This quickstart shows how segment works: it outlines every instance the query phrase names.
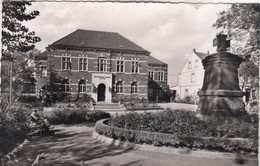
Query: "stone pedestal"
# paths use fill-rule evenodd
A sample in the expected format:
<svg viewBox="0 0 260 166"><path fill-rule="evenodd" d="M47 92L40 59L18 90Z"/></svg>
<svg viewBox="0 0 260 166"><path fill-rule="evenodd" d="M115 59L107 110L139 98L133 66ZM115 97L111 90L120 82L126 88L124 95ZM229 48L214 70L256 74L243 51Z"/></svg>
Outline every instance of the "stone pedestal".
<svg viewBox="0 0 260 166"><path fill-rule="evenodd" d="M238 70L239 66L242 61L240 57L227 52L218 52L207 57L202 61L204 66L205 72L204 80L202 90L198 93L200 98L198 107L197 111L198 115L202 115L203 117L207 117L207 116L219 119L224 119L222 120L233 118L240 118L246 115L245 106L242 99L244 93L240 90L238 76Z"/></svg>

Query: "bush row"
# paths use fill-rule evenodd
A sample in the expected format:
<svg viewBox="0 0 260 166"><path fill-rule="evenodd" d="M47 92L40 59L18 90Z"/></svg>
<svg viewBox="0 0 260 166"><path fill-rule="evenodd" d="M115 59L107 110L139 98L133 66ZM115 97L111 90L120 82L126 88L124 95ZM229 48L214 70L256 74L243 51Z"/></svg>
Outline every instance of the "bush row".
<svg viewBox="0 0 260 166"><path fill-rule="evenodd" d="M74 108L72 109L63 109L65 108L49 112L42 112L42 116L50 121L51 124L77 124L87 122L93 122L106 118L110 118L110 114L102 111L91 111L87 109Z"/></svg>
<svg viewBox="0 0 260 166"><path fill-rule="evenodd" d="M149 144L157 146L170 146L178 148L179 147L187 147L191 149L203 149L220 151L227 152L249 152L247 153L253 152L257 153L258 149L258 143L256 139L230 138L224 138L204 137L184 136L180 136L173 134L169 134L143 131L129 130L116 127L112 127L103 123L108 123L108 120L101 120L96 123L95 130L97 133L102 134L115 139L124 140L131 142L142 144Z"/></svg>
<svg viewBox="0 0 260 166"><path fill-rule="evenodd" d="M169 110L156 113L146 113L142 114L134 113L130 113L123 115L114 117L109 121L109 125L116 127L133 130L166 133L178 135L183 136L210 137L214 137L243 138L247 138L258 139L258 121L256 115L254 118L248 119L248 122L242 123L233 123L216 121L204 121L197 118L195 112L179 110Z"/></svg>
<svg viewBox="0 0 260 166"><path fill-rule="evenodd" d="M119 102L123 104L127 110L143 109L150 108L157 108L159 107L158 104L149 102L148 99L136 97L122 96L117 96L113 98L113 102Z"/></svg>

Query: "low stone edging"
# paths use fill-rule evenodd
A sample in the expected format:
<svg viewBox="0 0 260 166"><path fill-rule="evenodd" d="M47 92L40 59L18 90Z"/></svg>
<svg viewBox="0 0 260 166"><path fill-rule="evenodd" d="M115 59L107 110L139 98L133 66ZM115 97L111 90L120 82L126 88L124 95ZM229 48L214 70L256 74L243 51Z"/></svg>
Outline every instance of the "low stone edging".
<svg viewBox="0 0 260 166"><path fill-rule="evenodd" d="M119 130L117 129L123 130L127 130L125 129L121 129L116 127L112 127L104 124L104 121L106 121L109 119L104 119L97 122L95 127L95 131L93 133L93 137L98 140L105 143L110 144L119 145L125 147L132 147L133 149L137 149L145 151L149 151L165 153L176 154L183 155L187 155L197 157L207 158L224 159L238 159L244 158L253 160L257 160L257 154L253 153L247 154L249 153L240 153L220 152L216 152L205 150L192 150L188 148L180 148L161 146L161 147L148 144L137 144L131 143L128 141L123 141L116 139L111 138L105 135L101 134L98 133L100 128L100 127L104 127L106 131L109 127L112 131L114 129ZM139 132L143 132L151 134L158 134L158 133L149 132L143 131L137 131ZM161 133L159 134L164 134L165 133Z"/></svg>

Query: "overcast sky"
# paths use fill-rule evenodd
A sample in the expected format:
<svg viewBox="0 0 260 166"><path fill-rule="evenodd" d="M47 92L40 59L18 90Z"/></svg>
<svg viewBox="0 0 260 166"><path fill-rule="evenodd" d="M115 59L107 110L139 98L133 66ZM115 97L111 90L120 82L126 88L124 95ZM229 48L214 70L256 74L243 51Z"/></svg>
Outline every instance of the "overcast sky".
<svg viewBox="0 0 260 166"><path fill-rule="evenodd" d="M212 40L220 30L217 30L211 26L217 20L217 13L229 7L229 5L217 4L206 4L202 5L186 4L132 3L94 3L72 2L36 2L27 10L37 10L41 13L37 18L25 23L27 27L36 32L36 35L41 37L42 41L36 45L37 49L44 51L47 46L52 43L77 29L82 29L103 31L116 32L124 36L145 49L151 52L152 56L167 63L169 67L168 72L171 80L175 78L185 62L193 52L194 47L198 52L215 52L216 48L212 48ZM169 83L174 82L170 80Z"/></svg>

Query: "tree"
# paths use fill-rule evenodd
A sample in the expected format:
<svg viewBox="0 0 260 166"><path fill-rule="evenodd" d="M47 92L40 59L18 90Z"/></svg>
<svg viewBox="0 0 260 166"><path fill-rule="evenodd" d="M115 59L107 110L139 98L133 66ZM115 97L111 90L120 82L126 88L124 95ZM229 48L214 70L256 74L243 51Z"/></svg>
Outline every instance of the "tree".
<svg viewBox="0 0 260 166"><path fill-rule="evenodd" d="M218 18L213 26L217 28L222 28L228 35L231 39L232 48L231 46L231 48L233 53L241 56L244 58L248 58L254 61L254 62L258 62L260 51L259 49L260 45L260 4L232 4L230 8L228 10L220 12Z"/></svg>
<svg viewBox="0 0 260 166"><path fill-rule="evenodd" d="M4 1L3 3L2 16L2 50L3 60L12 60L14 52L26 52L33 49L35 46L34 44L40 41L40 38L36 36L34 31L29 31L29 29L22 25L22 22L31 20L35 18L39 15L39 11L33 11L29 13L26 13L26 6L30 6L31 4L30 2L22 1Z"/></svg>
<svg viewBox="0 0 260 166"><path fill-rule="evenodd" d="M231 52L240 56L244 58L244 62L240 65L239 72L239 76L241 80L241 88L249 88L250 90L259 88L259 66L260 44L260 4L232 4L230 8L224 11L220 12L215 24L213 24L214 27L223 29L228 35L231 39Z"/></svg>
<svg viewBox="0 0 260 166"><path fill-rule="evenodd" d="M24 21L28 21L33 19L40 14L38 11L33 11L26 14L26 7L31 5L31 2L21 1L3 1L2 18L2 52L1 63L2 61L1 70L1 91L6 92L10 91L9 86L11 80L14 86L15 92L21 92L22 88L21 87L23 82L33 81L32 77L33 73L33 69L28 66L29 65L28 61L34 57L38 53L34 51L28 52L34 49L35 45L34 44L40 41L39 37L35 36L35 32L31 31L22 24ZM12 73L12 78L10 78L10 64L13 64Z"/></svg>

